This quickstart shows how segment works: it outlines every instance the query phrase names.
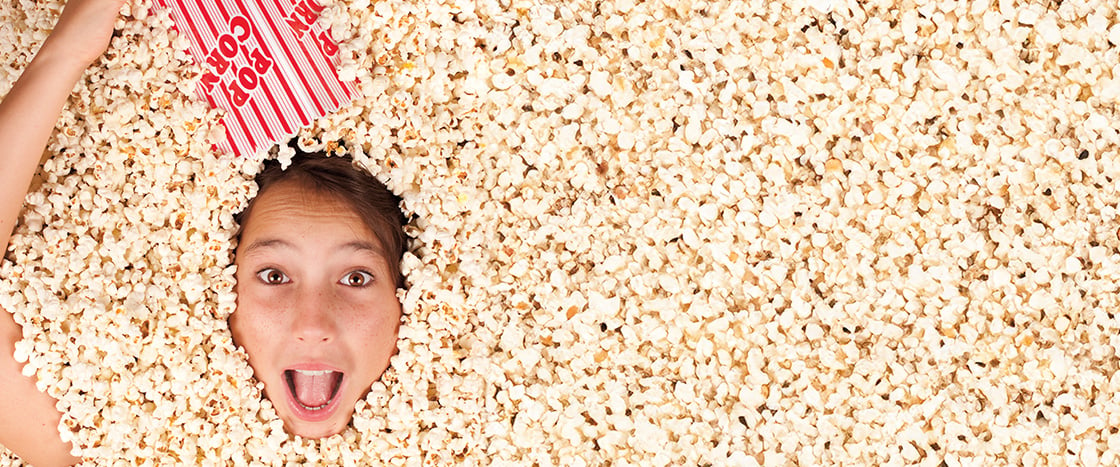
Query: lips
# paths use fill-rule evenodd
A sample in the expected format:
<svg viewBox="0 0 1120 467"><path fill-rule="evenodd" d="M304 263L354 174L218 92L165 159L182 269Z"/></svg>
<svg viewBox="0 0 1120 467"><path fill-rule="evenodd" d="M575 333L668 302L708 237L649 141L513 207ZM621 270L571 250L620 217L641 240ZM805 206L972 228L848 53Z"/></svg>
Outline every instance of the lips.
<svg viewBox="0 0 1120 467"><path fill-rule="evenodd" d="M289 369L284 371L283 376L288 388L292 408L300 418L310 421L316 421L329 417L337 404L338 398L344 377L342 372L325 369Z"/></svg>

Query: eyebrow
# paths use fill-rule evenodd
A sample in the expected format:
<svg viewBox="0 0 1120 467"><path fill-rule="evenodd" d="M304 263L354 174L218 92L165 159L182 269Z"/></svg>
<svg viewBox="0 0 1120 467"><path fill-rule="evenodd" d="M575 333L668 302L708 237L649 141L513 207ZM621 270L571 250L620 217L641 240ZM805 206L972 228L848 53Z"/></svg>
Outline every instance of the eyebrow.
<svg viewBox="0 0 1120 467"><path fill-rule="evenodd" d="M354 251L367 251L378 256L383 256L380 249L374 244L370 242L357 240L359 241L352 241L342 245L340 249L348 249Z"/></svg>
<svg viewBox="0 0 1120 467"><path fill-rule="evenodd" d="M254 252L259 250L275 248L288 249L294 249L294 245L283 240L277 239L267 239L263 240L257 240L247 246L243 250L239 252L240 255L245 256L249 255Z"/></svg>

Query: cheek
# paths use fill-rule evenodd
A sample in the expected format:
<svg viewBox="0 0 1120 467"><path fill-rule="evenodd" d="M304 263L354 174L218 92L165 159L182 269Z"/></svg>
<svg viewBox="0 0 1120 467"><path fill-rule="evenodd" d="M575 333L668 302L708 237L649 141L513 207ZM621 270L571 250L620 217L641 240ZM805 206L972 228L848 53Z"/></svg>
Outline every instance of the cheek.
<svg viewBox="0 0 1120 467"><path fill-rule="evenodd" d="M374 361L373 366L383 367L391 355L395 353L397 344L398 329L400 324L400 310L399 305L394 308L380 310L374 314L367 314L358 322L353 323L352 327L356 332L355 338L359 340L364 354Z"/></svg>
<svg viewBox="0 0 1120 467"><path fill-rule="evenodd" d="M253 292L244 288L239 288L235 310L230 316L229 321L230 329L236 345L244 347L249 354L251 360L261 347L266 346L268 337L277 334L273 328L274 320L266 319L267 311L265 305L259 298L255 298Z"/></svg>
<svg viewBox="0 0 1120 467"><path fill-rule="evenodd" d="M345 331L353 341L363 343L363 347L376 347L376 343L384 340L385 328L389 320L381 316L364 315L360 313L353 313L340 323Z"/></svg>
<svg viewBox="0 0 1120 467"><path fill-rule="evenodd" d="M243 345L244 337L244 331L248 326L246 316L246 310L248 307L244 304L248 301L245 295L244 279L239 270L235 277L234 292L236 296L235 307L234 312L228 317L228 322L235 344Z"/></svg>
<svg viewBox="0 0 1120 467"><path fill-rule="evenodd" d="M395 336L401 317L401 306L396 297L395 289L380 289L373 298L367 300L364 305L359 307L355 314L362 322L363 329L373 335L381 335L390 334Z"/></svg>

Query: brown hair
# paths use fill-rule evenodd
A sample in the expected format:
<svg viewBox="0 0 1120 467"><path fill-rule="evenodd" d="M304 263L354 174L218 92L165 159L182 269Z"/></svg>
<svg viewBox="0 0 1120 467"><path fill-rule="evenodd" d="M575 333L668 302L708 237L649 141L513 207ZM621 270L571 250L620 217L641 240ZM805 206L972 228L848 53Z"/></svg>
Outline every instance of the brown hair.
<svg viewBox="0 0 1120 467"><path fill-rule="evenodd" d="M248 219L257 198L273 185L283 181L290 181L321 194L336 198L351 207L378 239L389 267L398 287L403 287L404 283L400 268L400 262L407 245L407 238L403 230L406 220L400 209L400 198L393 193L382 183L347 157L331 157L321 152L305 153L298 150L287 170L282 168L277 160L266 160L263 170L255 177L259 190L256 198L250 200L246 208L234 217L240 226Z"/></svg>

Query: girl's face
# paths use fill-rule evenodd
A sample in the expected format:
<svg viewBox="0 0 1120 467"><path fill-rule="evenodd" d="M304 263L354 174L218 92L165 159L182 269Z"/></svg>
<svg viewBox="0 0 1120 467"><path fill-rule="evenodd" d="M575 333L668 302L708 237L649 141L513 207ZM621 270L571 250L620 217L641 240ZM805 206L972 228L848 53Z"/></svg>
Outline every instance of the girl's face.
<svg viewBox="0 0 1120 467"><path fill-rule="evenodd" d="M237 307L229 321L234 340L246 349L256 378L263 383L266 396L271 400L289 432L311 439L337 434L349 423L356 403L387 368L395 349L401 313L394 280L375 235L347 204L286 181L275 184L259 196L244 223L236 255Z"/></svg>

